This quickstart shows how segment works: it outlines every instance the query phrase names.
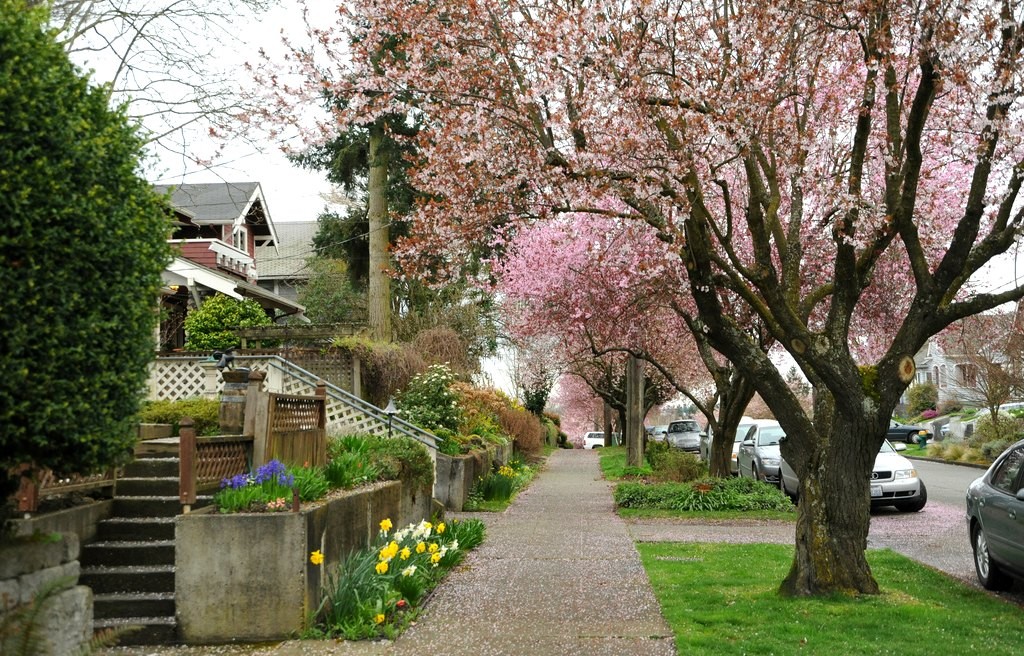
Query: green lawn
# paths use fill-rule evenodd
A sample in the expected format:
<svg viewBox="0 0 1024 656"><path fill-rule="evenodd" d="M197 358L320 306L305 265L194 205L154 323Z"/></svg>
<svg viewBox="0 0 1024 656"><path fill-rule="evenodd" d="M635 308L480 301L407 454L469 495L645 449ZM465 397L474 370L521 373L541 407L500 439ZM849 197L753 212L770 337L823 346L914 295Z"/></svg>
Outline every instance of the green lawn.
<svg viewBox="0 0 1024 656"><path fill-rule="evenodd" d="M623 446L614 446L599 449L600 457L600 467L605 478L610 481L620 480L624 478L650 475L652 471L645 458L641 468L626 468L627 449Z"/></svg>
<svg viewBox="0 0 1024 656"><path fill-rule="evenodd" d="M720 654L826 654L838 656L896 654L900 656L950 654L1020 654L1020 627L1024 625L1024 611L890 551L869 551L868 558L883 593L876 596L799 599L781 597L776 590L791 565L792 546L757 545L639 543L637 547L664 614L676 637L677 652L681 655Z"/></svg>

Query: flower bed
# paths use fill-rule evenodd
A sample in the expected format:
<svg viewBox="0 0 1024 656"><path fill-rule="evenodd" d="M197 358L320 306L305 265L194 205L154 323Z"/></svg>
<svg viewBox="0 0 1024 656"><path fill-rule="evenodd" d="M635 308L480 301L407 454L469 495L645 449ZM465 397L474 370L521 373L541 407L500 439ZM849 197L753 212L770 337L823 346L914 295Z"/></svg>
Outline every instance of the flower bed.
<svg viewBox="0 0 1024 656"><path fill-rule="evenodd" d="M176 554L175 588L180 637L187 643L206 644L240 641L254 642L283 639L309 628L311 618L319 606L325 581L322 572L336 568L350 553L369 546L378 535L377 523L388 517L404 524L426 520L432 511L430 489L407 482L379 482L355 490L334 492L319 502L304 505L299 512L217 513L211 508L176 517ZM308 557L313 551L322 554L322 565L312 564Z"/></svg>
<svg viewBox="0 0 1024 656"><path fill-rule="evenodd" d="M392 533L393 524L388 517L381 521L377 539L371 547L353 553L328 574L322 600L316 614L316 626L307 633L310 637L341 637L352 640L384 636L392 639L413 620L425 595L442 580L447 572L461 561L465 553L483 541L484 527L479 520L455 521L449 526L442 522L435 525L424 520ZM320 550L310 553L310 562L317 567L325 560Z"/></svg>

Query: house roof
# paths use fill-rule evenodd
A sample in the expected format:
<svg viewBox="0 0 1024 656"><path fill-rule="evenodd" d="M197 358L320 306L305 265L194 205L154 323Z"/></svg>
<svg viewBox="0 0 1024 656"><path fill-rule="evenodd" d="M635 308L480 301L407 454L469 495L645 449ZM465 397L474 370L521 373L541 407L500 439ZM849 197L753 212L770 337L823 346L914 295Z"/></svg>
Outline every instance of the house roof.
<svg viewBox="0 0 1024 656"><path fill-rule="evenodd" d="M227 275L222 274L184 258L177 257L163 271L162 276L164 283L168 285L202 286L236 299L253 298L266 308L279 309L288 314L303 313L306 307L258 286Z"/></svg>
<svg viewBox="0 0 1024 656"><path fill-rule="evenodd" d="M257 246L255 250L255 260L260 279L285 279L308 278L309 274L305 260L313 255L313 239L318 230L319 224L314 222L282 222L276 225L278 239L275 246Z"/></svg>
<svg viewBox="0 0 1024 656"><path fill-rule="evenodd" d="M177 209L185 211L196 224L231 224L241 217L254 229L255 234L271 238L271 244L278 239L259 182L220 182L218 183L192 183L173 185L154 185L154 189L161 194L170 193L172 205Z"/></svg>

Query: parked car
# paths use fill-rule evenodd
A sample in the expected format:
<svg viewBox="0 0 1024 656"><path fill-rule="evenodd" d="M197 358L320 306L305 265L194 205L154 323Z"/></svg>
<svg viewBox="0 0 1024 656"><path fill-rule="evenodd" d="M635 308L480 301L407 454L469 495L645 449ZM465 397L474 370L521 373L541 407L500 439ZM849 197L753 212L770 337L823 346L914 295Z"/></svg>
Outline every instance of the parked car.
<svg viewBox="0 0 1024 656"><path fill-rule="evenodd" d="M886 437L888 440L910 444L914 444L918 443L919 436L924 435L928 441L933 437L930 430L924 426L909 424L903 424L892 419Z"/></svg>
<svg viewBox="0 0 1024 656"><path fill-rule="evenodd" d="M871 475L870 486L871 508L891 506L902 512L917 512L923 509L927 502L927 489L910 460L897 453L907 448L904 444L898 442L895 446L886 440L876 456ZM780 488L793 499L797 499L799 488L799 482L795 473L783 458L780 469Z"/></svg>
<svg viewBox="0 0 1024 656"><path fill-rule="evenodd" d="M968 487L966 501L969 535L973 551L976 574L982 586L991 590L1005 589L1010 585L1012 577L1024 580L1024 488L1024 439L1012 445L998 457L985 474Z"/></svg>
<svg viewBox="0 0 1024 656"><path fill-rule="evenodd" d="M605 435L603 431L593 431L585 433L583 440L583 449L591 449L602 448L605 443Z"/></svg>
<svg viewBox="0 0 1024 656"><path fill-rule="evenodd" d="M743 416L735 434L731 456L731 473L735 475L738 474L738 452L739 446L751 429L755 420L749 417ZM709 425L707 430L700 435L700 441L699 452L700 458L706 462L710 460L710 454L711 442L713 438L711 427Z"/></svg>
<svg viewBox="0 0 1024 656"><path fill-rule="evenodd" d="M737 465L739 476L761 480L779 486L781 461L780 440L786 435L778 422L773 420L755 420L752 430L748 431L738 448Z"/></svg>
<svg viewBox="0 0 1024 656"><path fill-rule="evenodd" d="M653 425L648 430L648 439L655 441L665 441L668 429L668 425Z"/></svg>
<svg viewBox="0 0 1024 656"><path fill-rule="evenodd" d="M700 431L699 423L692 419L672 421L667 428L666 441L671 447L694 453L695 454L699 452Z"/></svg>

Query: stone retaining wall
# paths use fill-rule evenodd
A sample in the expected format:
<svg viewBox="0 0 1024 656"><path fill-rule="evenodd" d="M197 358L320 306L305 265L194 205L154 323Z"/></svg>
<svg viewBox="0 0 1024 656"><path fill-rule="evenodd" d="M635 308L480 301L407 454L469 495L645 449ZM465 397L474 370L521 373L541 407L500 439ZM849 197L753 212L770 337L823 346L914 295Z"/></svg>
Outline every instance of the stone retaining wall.
<svg viewBox="0 0 1024 656"><path fill-rule="evenodd" d="M434 497L447 509L458 512L462 511L470 493L477 480L495 469L510 462L513 449L512 444L500 446L488 446L486 450L478 450L462 456L448 456L438 452L435 471Z"/></svg>
<svg viewBox="0 0 1024 656"><path fill-rule="evenodd" d="M0 627L12 628L45 590L58 589L45 602L43 612L39 613L36 635L45 643L38 650L30 649L26 653L80 654L92 636L93 606L93 593L89 587L77 585L80 569L78 559L80 548L78 536L72 533L60 535L56 541L49 541L45 538L18 539L0 544ZM19 653L23 646L20 642L26 634L23 626L10 633L0 631L0 653Z"/></svg>

